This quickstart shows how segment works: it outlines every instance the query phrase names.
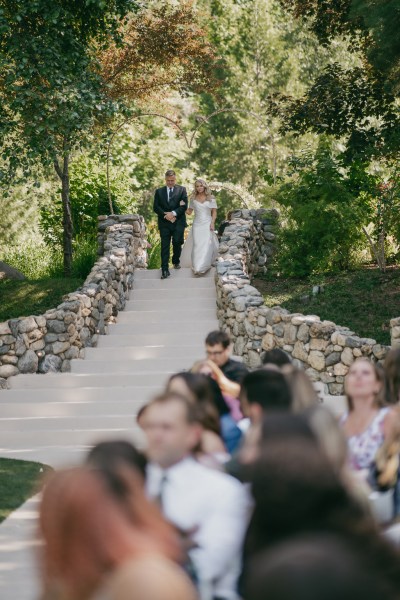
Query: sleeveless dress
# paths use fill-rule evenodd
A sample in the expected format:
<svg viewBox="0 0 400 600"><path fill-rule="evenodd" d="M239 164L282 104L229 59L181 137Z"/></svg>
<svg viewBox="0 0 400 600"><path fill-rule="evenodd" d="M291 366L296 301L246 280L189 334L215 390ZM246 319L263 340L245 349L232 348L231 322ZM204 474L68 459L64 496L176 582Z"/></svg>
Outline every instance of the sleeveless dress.
<svg viewBox="0 0 400 600"><path fill-rule="evenodd" d="M212 267L218 255L219 242L216 233L210 230L210 226L212 219L211 210L218 207L213 197L208 200L201 202L192 199L188 207L194 209L194 219L193 224L186 241L183 247L180 261L181 267L191 267L194 274L204 274Z"/></svg>
<svg viewBox="0 0 400 600"><path fill-rule="evenodd" d="M349 451L349 455L351 467L355 470L360 470L369 469L375 458L377 451L384 442L383 423L386 416L390 409L388 406L380 409L375 417L367 428L360 434L351 436L347 439ZM349 416L347 411L340 420L340 424L343 426Z"/></svg>

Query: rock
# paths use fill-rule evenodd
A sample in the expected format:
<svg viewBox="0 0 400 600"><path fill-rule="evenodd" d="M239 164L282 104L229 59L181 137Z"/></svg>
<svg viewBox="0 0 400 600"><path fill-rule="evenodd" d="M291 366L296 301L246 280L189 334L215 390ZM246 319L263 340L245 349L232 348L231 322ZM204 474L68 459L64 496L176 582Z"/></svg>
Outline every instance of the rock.
<svg viewBox="0 0 400 600"><path fill-rule="evenodd" d="M28 333L36 329L37 329L37 325L36 320L32 317L28 317L20 320L18 328L20 334L21 333Z"/></svg>
<svg viewBox="0 0 400 600"><path fill-rule="evenodd" d="M262 342L262 348L265 350L269 350L273 349L276 345L275 339L273 335L268 333L263 337Z"/></svg>
<svg viewBox="0 0 400 600"><path fill-rule="evenodd" d="M315 322L311 325L310 329L310 333L311 337L320 338L326 340L331 340L331 337L335 329L335 324L329 321L324 321L322 322Z"/></svg>
<svg viewBox="0 0 400 600"><path fill-rule="evenodd" d="M354 356L352 351L351 348L346 347L341 354L341 361L344 365L349 366L354 362Z"/></svg>
<svg viewBox="0 0 400 600"><path fill-rule="evenodd" d="M62 361L60 357L52 354L48 354L40 362L38 371L41 373L55 372L59 372L61 368Z"/></svg>
<svg viewBox="0 0 400 600"><path fill-rule="evenodd" d="M329 383L328 385L329 393L332 395L336 395L338 396L343 394L343 384L335 383Z"/></svg>
<svg viewBox="0 0 400 600"><path fill-rule="evenodd" d="M372 351L374 355L378 360L382 360L386 356L387 352L387 348L384 347L379 344L375 344L372 348Z"/></svg>
<svg viewBox="0 0 400 600"><path fill-rule="evenodd" d="M322 372L320 376L321 381L325 384L335 382L335 376L332 375L326 372Z"/></svg>
<svg viewBox="0 0 400 600"><path fill-rule="evenodd" d="M306 323L302 323L299 328L297 334L297 339L302 342L306 343L309 341L310 337L309 331L309 327Z"/></svg>
<svg viewBox="0 0 400 600"><path fill-rule="evenodd" d="M311 367L318 371L321 371L325 369L325 357L323 353L319 351L310 351L308 361Z"/></svg>
<svg viewBox="0 0 400 600"><path fill-rule="evenodd" d="M5 322L0 323L0 336L5 335L9 335L12 333L7 321Z"/></svg>
<svg viewBox="0 0 400 600"><path fill-rule="evenodd" d="M2 363L4 364L8 364L17 365L18 361L18 357L15 355L6 355L2 357Z"/></svg>
<svg viewBox="0 0 400 600"><path fill-rule="evenodd" d="M0 366L0 378L8 378L12 376L16 375L20 372L19 371L17 367L13 365L4 365Z"/></svg>
<svg viewBox="0 0 400 600"><path fill-rule="evenodd" d="M4 279L17 280L24 280L25 276L19 271L13 267L2 261L0 261L0 280Z"/></svg>
<svg viewBox="0 0 400 600"><path fill-rule="evenodd" d="M295 358L301 360L301 361L306 363L308 360L308 354L306 350L305 349L303 342L300 341L296 341L292 354L293 358Z"/></svg>
<svg viewBox="0 0 400 600"><path fill-rule="evenodd" d="M70 362L69 360L64 360L62 363L61 368L61 372L70 372L71 369Z"/></svg>
<svg viewBox="0 0 400 600"><path fill-rule="evenodd" d="M308 368L305 372L311 380L311 381L315 382L320 380L320 373L316 370L312 368Z"/></svg>
<svg viewBox="0 0 400 600"><path fill-rule="evenodd" d="M70 348L70 343L67 341L61 342L63 341L58 341L53 343L53 353L56 355L60 354L64 352Z"/></svg>
<svg viewBox="0 0 400 600"><path fill-rule="evenodd" d="M28 349L18 360L18 368L21 373L36 373L38 368L39 360L37 354L32 350Z"/></svg>
<svg viewBox="0 0 400 600"><path fill-rule="evenodd" d="M236 311L241 312L245 311L246 307L246 301L244 297L236 297L234 301L234 306Z"/></svg>
<svg viewBox="0 0 400 600"><path fill-rule="evenodd" d="M250 368L255 368L260 366L261 364L261 358L259 353L253 350L249 350L248 355L248 364Z"/></svg>
<svg viewBox="0 0 400 600"><path fill-rule="evenodd" d="M7 379L6 379L2 377L0 377L0 389L7 389L8 385L7 384Z"/></svg>
<svg viewBox="0 0 400 600"><path fill-rule="evenodd" d="M47 323L48 332L51 333L61 333L65 332L66 328L64 322L60 320L48 320Z"/></svg>
<svg viewBox="0 0 400 600"><path fill-rule="evenodd" d="M341 363L334 364L333 371L336 376L344 376L348 373L349 367Z"/></svg>
<svg viewBox="0 0 400 600"><path fill-rule="evenodd" d="M296 342L297 336L298 328L290 323L286 323L284 326L284 333L283 340L285 344L293 344Z"/></svg>
<svg viewBox="0 0 400 600"><path fill-rule="evenodd" d="M311 338L310 343L310 349L313 350L325 351L328 345L329 345L329 341L325 339L317 338Z"/></svg>
<svg viewBox="0 0 400 600"><path fill-rule="evenodd" d="M275 325L272 327L274 335L278 337L283 337L284 333L284 325L280 323L276 325Z"/></svg>
<svg viewBox="0 0 400 600"><path fill-rule="evenodd" d="M339 362L340 361L341 353L339 352L333 352L327 356L325 361L326 365L326 367L329 367Z"/></svg>

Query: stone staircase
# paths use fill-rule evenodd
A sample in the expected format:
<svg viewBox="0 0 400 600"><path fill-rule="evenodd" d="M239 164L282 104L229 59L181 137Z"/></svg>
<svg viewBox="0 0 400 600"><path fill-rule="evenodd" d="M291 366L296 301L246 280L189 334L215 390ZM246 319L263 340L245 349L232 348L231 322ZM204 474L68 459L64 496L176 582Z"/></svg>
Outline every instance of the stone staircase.
<svg viewBox="0 0 400 600"><path fill-rule="evenodd" d="M11 389L0 391L0 456L43 462L57 468L81 461L89 448L98 441L108 439L128 439L141 446L142 438L134 418L140 407L161 390L171 373L190 368L194 361L204 356L204 338L210 330L218 328L216 313L216 296L213 271L201 278L194 278L189 268L176 271L171 269L171 277L162 281L158 270L136 270L131 298L123 312L119 313L117 323L109 326L108 335L100 337L98 347L86 349L85 359L71 361L71 373L39 375L20 375L10 379ZM35 498L12 515L0 528L0 599L5 600L32 600L37 597L37 584L31 548L35 513Z"/></svg>

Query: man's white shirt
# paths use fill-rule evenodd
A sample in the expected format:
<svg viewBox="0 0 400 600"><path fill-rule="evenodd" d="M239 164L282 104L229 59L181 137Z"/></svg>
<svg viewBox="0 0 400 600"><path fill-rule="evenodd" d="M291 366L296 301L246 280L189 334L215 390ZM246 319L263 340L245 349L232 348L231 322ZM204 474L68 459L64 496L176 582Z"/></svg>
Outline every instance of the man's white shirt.
<svg viewBox="0 0 400 600"><path fill-rule="evenodd" d="M241 483L228 475L203 466L191 457L188 457L164 471L157 464L149 464L147 474L147 491L150 498L158 498L162 484L162 496L163 513L167 519L182 530L197 529L193 536L193 540L198 546L190 551L190 557L195 567L199 580L199 588L201 600L209 600L214 597L235 600L238 596L236 589L241 566L241 554L244 535L247 527L250 507L250 502L248 493ZM164 475L167 479L162 483Z"/></svg>

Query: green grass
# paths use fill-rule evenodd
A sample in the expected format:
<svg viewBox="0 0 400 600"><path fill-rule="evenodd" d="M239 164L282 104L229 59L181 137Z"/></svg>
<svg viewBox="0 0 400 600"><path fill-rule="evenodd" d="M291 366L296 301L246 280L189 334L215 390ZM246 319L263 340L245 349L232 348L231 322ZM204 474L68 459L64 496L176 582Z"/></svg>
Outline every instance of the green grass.
<svg viewBox="0 0 400 600"><path fill-rule="evenodd" d="M0 522L4 520L9 514L40 489L42 476L52 468L36 462L0 458Z"/></svg>
<svg viewBox="0 0 400 600"><path fill-rule="evenodd" d="M38 315L42 314L47 310L55 308L62 302L63 295L76 290L83 283L83 279L73 278L64 279L58 278L47 278L35 281L24 280L20 281L4 280L0 280L0 322L21 316Z"/></svg>
<svg viewBox="0 0 400 600"><path fill-rule="evenodd" d="M391 268L384 274L374 267L366 266L354 271L350 271L331 276L327 275L311 279L274 279L270 278L254 280L254 284L264 296L265 302L268 306L280 305L292 312L318 315L321 319L333 321L338 325L347 326L359 336L373 338L383 344L390 345L390 332L389 323L391 318L400 316L400 268ZM311 292L313 285L320 285L324 286L324 292L313 296ZM308 300L303 297L308 296Z"/></svg>

